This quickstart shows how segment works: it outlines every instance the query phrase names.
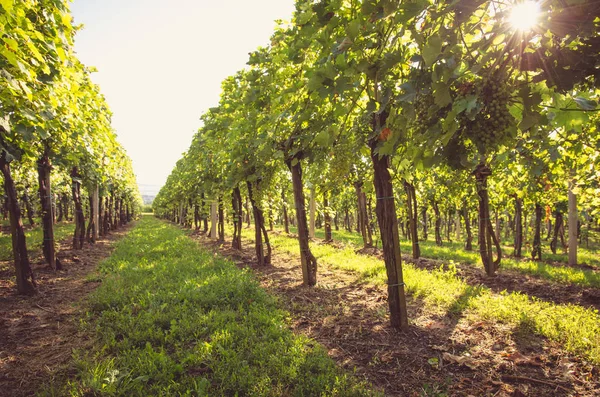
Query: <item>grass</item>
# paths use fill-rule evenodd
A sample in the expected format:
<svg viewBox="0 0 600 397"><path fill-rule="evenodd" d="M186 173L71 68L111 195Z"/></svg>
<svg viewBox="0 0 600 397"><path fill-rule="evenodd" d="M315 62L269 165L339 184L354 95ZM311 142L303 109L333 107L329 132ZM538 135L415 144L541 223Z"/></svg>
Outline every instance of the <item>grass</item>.
<svg viewBox="0 0 600 397"><path fill-rule="evenodd" d="M501 269L509 269L522 273L536 276L556 282L580 285L586 287L600 288L600 272L592 270L566 266L556 266L543 261L521 260L514 258L502 258ZM455 262L483 267L481 259L474 245L475 251L464 251L462 243L446 242L441 246L437 246L434 241L420 241L421 257L431 259ZM358 248L363 246L362 236L357 233L342 230L333 232L334 240L353 245ZM578 248L578 258L581 263L600 266L600 255L597 251ZM567 255L561 254L544 254L544 259L552 261L567 263L568 259ZM401 249L402 253L412 253L411 241L401 240ZM324 229L316 229L316 237L324 238ZM291 227L292 232L297 231Z"/></svg>
<svg viewBox="0 0 600 397"><path fill-rule="evenodd" d="M484 286L471 286L456 275L456 269L450 264L450 270L427 271L404 263L403 268L407 291L412 297L421 301L429 311L442 314L464 315L474 321L485 319L512 325L516 328L523 328L561 344L568 351L585 357L596 364L600 364L600 318L597 311L576 305L561 305L543 301L518 293L509 293L495 294ZM355 273L361 280L377 284L386 284L387 278L383 261L374 257L356 254L353 245L341 250L329 245L313 245L310 248L321 264ZM276 251L299 255L298 240L282 235L271 235L271 241ZM253 233L248 229L244 229L243 238L253 239Z"/></svg>
<svg viewBox="0 0 600 397"><path fill-rule="evenodd" d="M162 395L177 396L282 396L314 396L329 395L352 396L372 395L368 388L337 368L324 349L306 337L294 335L288 328L288 313L280 309L275 299L264 291L250 272L239 269L231 262L202 249L181 230L146 215L127 236L119 242L110 258L101 264L102 284L88 301L89 314L82 320L85 329L95 337L95 348L90 352L79 352L75 362L75 374L65 384L49 387L42 395L81 396L93 395L122 396Z"/></svg>
<svg viewBox="0 0 600 397"><path fill-rule="evenodd" d="M42 251L43 235L42 225L38 224L33 228L27 231L26 232L26 237L28 250L30 257L39 253ZM0 236L0 261L6 261L11 260L13 255L12 250L12 241L10 233L2 233ZM54 229L55 241L60 241L72 235L74 231L74 224L72 223L62 222L54 225Z"/></svg>

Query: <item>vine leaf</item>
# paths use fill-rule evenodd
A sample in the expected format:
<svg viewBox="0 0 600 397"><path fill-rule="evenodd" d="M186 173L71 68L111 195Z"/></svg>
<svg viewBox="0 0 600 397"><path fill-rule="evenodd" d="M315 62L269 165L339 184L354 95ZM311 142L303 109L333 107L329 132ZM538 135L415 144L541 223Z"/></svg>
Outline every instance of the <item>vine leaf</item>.
<svg viewBox="0 0 600 397"><path fill-rule="evenodd" d="M6 11L6 12L10 14L12 12L14 3L14 0L0 0L0 4Z"/></svg>
<svg viewBox="0 0 600 397"><path fill-rule="evenodd" d="M435 101L435 104L440 107L444 107L452 103L452 99L450 93L448 85L444 83L433 83L433 89Z"/></svg>
<svg viewBox="0 0 600 397"><path fill-rule="evenodd" d="M426 66L430 67L434 64L438 57L441 53L442 45L442 40L440 36L436 34L430 37L424 49L423 48L422 56L426 64Z"/></svg>

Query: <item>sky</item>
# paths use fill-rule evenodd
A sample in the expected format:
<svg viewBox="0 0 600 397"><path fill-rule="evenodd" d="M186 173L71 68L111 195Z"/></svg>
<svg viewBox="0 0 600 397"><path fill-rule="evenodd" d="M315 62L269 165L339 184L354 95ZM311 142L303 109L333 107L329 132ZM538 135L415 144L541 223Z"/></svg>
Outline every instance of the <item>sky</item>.
<svg viewBox="0 0 600 397"><path fill-rule="evenodd" d="M91 78L99 85L113 113L113 125L120 141L131 158L142 193L158 190L163 184L183 152L188 149L194 134L201 125L199 118L207 109L218 104L222 80L245 67L249 53L258 47L267 45L275 27L275 19L290 20L294 6L293 0L75 0L71 7L76 24L83 24L85 28L76 35L75 49L82 63L99 69Z"/></svg>

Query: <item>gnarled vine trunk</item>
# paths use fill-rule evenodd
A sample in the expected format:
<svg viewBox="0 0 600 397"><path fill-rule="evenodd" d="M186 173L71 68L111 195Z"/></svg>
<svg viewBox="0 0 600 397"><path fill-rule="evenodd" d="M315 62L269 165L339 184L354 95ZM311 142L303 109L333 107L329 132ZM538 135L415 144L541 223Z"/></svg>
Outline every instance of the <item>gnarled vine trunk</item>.
<svg viewBox="0 0 600 397"><path fill-rule="evenodd" d="M568 229L569 227L568 236L569 262L570 267L577 265L578 238L580 229L580 224L578 219L577 198L575 191L576 182L574 179L569 182L568 199Z"/></svg>
<svg viewBox="0 0 600 397"><path fill-rule="evenodd" d="M113 230L117 230L118 226L118 198L116 197L114 192L112 192L111 195L111 229Z"/></svg>
<svg viewBox="0 0 600 397"><path fill-rule="evenodd" d="M50 179L50 173L52 168L49 156L49 150L47 147L38 161L37 166L38 171L39 193L41 204L41 212L43 231L43 252L45 260L52 269L57 270L61 270L62 266L56 258L54 235L52 205L52 199Z"/></svg>
<svg viewBox="0 0 600 397"><path fill-rule="evenodd" d="M85 241L85 220L81 196L81 182L79 173L77 167L73 167L71 172L72 184L72 195L75 208L75 229L73 237L73 249L78 250L82 249Z"/></svg>
<svg viewBox="0 0 600 397"><path fill-rule="evenodd" d="M93 237L94 219L93 196L90 194L88 199L89 209L89 220L88 225L86 229L85 236L86 241L90 244L95 242L94 235Z"/></svg>
<svg viewBox="0 0 600 397"><path fill-rule="evenodd" d="M251 182L247 181L248 196L252 206L255 225L255 249L257 257L257 264L260 266L271 264L271 249L270 245L264 224L264 217L262 209L259 208L254 198L253 191L253 187ZM266 238L265 243L263 246L263 233ZM266 255L264 245L266 245L267 250Z"/></svg>
<svg viewBox="0 0 600 397"><path fill-rule="evenodd" d="M415 189L414 186L406 181L404 181L404 185L407 196L407 206L409 218L409 225L410 239L412 243L412 255L414 259L418 259L420 256L420 248L419 244L417 227L418 217Z"/></svg>
<svg viewBox="0 0 600 397"><path fill-rule="evenodd" d="M104 221L104 212L103 197L99 195L98 200L98 228L99 236L105 236L103 223Z"/></svg>
<svg viewBox="0 0 600 397"><path fill-rule="evenodd" d="M25 232L21 218L21 211L19 206L17 193L11 171L10 164L7 160L5 151L0 149L0 166L4 179L4 189L6 197L6 208L10 221L10 225L12 241L12 247L16 279L17 293L24 295L31 295L36 292L36 288L34 275L30 265L27 249Z"/></svg>
<svg viewBox="0 0 600 397"><path fill-rule="evenodd" d="M200 212L198 203L194 203L194 226L196 231L199 231L200 227Z"/></svg>
<svg viewBox="0 0 600 397"><path fill-rule="evenodd" d="M65 220L70 221L71 221L69 210L69 200L68 195L62 195L62 203Z"/></svg>
<svg viewBox="0 0 600 397"><path fill-rule="evenodd" d="M541 237L541 228L543 212L542 206L538 202L535 205L535 221L534 234L532 255L532 259L542 260Z"/></svg>
<svg viewBox="0 0 600 397"><path fill-rule="evenodd" d="M57 202L56 207L58 210L58 215L56 219L57 222L62 222L64 217L63 210L62 199L63 195L61 194L59 194L57 198Z"/></svg>
<svg viewBox="0 0 600 397"><path fill-rule="evenodd" d="M286 234L289 234L289 224L287 206L287 202L285 194L285 188L282 188L281 196L282 202L283 213L284 229Z"/></svg>
<svg viewBox="0 0 600 397"><path fill-rule="evenodd" d="M247 228L250 228L251 219L250 210L249 198L250 197L246 196L245 200L246 218Z"/></svg>
<svg viewBox="0 0 600 397"><path fill-rule="evenodd" d="M523 225L522 214L523 200L515 195L515 213L514 222L515 226L514 245L514 256L518 258L522 257L523 233Z"/></svg>
<svg viewBox="0 0 600 397"><path fill-rule="evenodd" d="M372 235L368 219L366 199L366 194L362 191L363 181L358 181L354 183L357 197L357 222L358 228L362 236L364 248L369 248L373 246Z"/></svg>
<svg viewBox="0 0 600 397"><path fill-rule="evenodd" d="M271 199L269 199L269 209L268 213L269 227L269 231L274 231L274 219L273 208L273 204Z"/></svg>
<svg viewBox="0 0 600 397"><path fill-rule="evenodd" d="M108 234L110 230L111 222L110 223L111 215L111 207L109 195L105 197L104 206L103 227L104 232L104 236L108 235Z"/></svg>
<svg viewBox="0 0 600 397"><path fill-rule="evenodd" d="M559 210L555 210L555 219L553 235L550 245L551 250L553 254L556 254L557 245L558 243L558 239L561 229L563 226L563 215ZM564 245L564 238L565 237L561 236L561 239L563 239L563 247Z"/></svg>
<svg viewBox="0 0 600 397"><path fill-rule="evenodd" d="M202 217L203 229L203 233L207 233L209 228L208 225L208 214L206 210L205 193L201 193L201 209Z"/></svg>
<svg viewBox="0 0 600 397"><path fill-rule="evenodd" d="M427 211L428 209L425 205L422 209L423 229L423 240L426 241L427 241L428 237L428 226Z"/></svg>
<svg viewBox="0 0 600 397"><path fill-rule="evenodd" d="M397 329L408 329L408 318L402 268L398 224L392 182L389 167L390 157L385 155L381 156L377 152L378 138L373 138L369 143L374 172L374 182L376 197L376 214L379 226L388 281L388 301L391 326ZM378 132L385 123L388 114L385 113L373 116L373 131Z"/></svg>
<svg viewBox="0 0 600 397"><path fill-rule="evenodd" d="M331 242L333 241L331 224L331 216L329 206L328 194L329 194L326 190L323 194L323 203L324 207L323 211L324 215L325 242Z"/></svg>
<svg viewBox="0 0 600 397"><path fill-rule="evenodd" d="M441 219L439 207L437 201L433 201L432 206L434 210L435 216L435 239L436 245L440 246L442 245L441 230L441 225L442 221Z"/></svg>
<svg viewBox="0 0 600 397"><path fill-rule="evenodd" d="M463 206L462 213L465 220L465 228L467 236L467 238L465 244L465 250L470 251L472 251L472 244L473 238L470 218L469 213L468 205L465 203Z"/></svg>
<svg viewBox="0 0 600 397"><path fill-rule="evenodd" d="M120 200L120 226L122 226L126 225L127 221L126 212L126 205L124 195Z"/></svg>
<svg viewBox="0 0 600 397"><path fill-rule="evenodd" d="M304 191L303 186L301 165L299 157L286 160L286 164L290 170L292 174L293 189L297 223L299 244L300 248L301 262L304 286L312 286L316 285L317 279L317 261L310 249L309 242L309 234L305 203Z"/></svg>
<svg viewBox="0 0 600 397"><path fill-rule="evenodd" d="M33 205L32 207L31 201L28 194L26 190L25 191L23 195L23 201L25 205L26 209L26 212L30 226L35 226L34 214Z"/></svg>
<svg viewBox="0 0 600 397"><path fill-rule="evenodd" d="M501 258L501 248L494 232L490 217L489 200L487 184L487 178L492 174L490 169L485 163L480 163L473 173L476 179L477 192L479 200L479 241L480 253L484 267L488 276L494 276L499 267ZM493 241L497 251L497 257L494 261L493 254L493 248L492 243Z"/></svg>
<svg viewBox="0 0 600 397"><path fill-rule="evenodd" d="M242 248L241 238L242 226L242 201L241 192L239 186L237 186L233 189L232 196L233 222L234 228L232 242L232 248L238 250Z"/></svg>
<svg viewBox="0 0 600 397"><path fill-rule="evenodd" d="M218 198L218 240L219 242L223 242L225 241L224 230L224 210L223 197L220 195Z"/></svg>

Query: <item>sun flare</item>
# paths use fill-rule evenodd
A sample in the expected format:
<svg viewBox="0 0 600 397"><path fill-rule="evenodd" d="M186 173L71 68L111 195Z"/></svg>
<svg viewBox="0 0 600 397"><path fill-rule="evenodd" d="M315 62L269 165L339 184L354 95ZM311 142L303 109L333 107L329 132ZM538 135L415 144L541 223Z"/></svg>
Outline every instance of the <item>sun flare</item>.
<svg viewBox="0 0 600 397"><path fill-rule="evenodd" d="M534 1L523 1L515 4L510 14L509 20L512 27L521 31L527 31L532 29L538 22L540 15L540 6L538 2Z"/></svg>

